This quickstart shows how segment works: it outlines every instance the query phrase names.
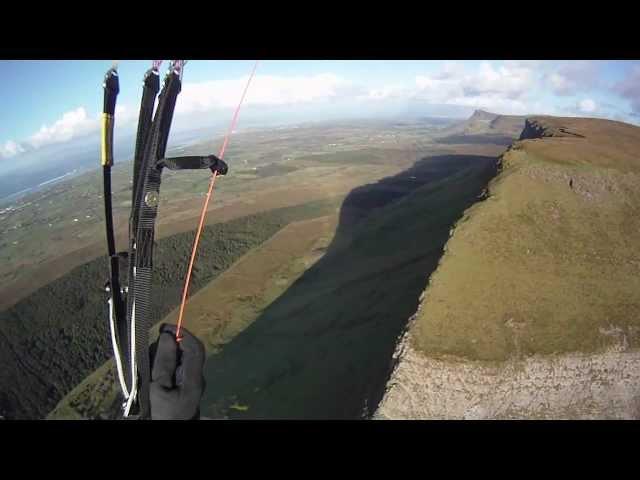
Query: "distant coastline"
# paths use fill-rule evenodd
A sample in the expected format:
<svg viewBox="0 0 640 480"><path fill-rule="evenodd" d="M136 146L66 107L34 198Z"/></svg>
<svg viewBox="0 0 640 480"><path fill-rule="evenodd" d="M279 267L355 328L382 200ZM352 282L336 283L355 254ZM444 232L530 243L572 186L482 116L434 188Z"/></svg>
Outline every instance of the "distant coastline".
<svg viewBox="0 0 640 480"><path fill-rule="evenodd" d="M51 186L73 177L77 176L90 170L91 169L85 169L77 168L63 174L39 183L37 185L29 187L2 197L0 197L0 205L5 205L17 201L31 193L35 193L46 187Z"/></svg>

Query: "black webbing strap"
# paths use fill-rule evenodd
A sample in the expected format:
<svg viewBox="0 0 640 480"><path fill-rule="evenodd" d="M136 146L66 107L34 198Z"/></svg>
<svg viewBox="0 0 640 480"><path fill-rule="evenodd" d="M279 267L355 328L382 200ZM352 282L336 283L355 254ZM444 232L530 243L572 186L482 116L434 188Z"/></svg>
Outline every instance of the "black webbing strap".
<svg viewBox="0 0 640 480"><path fill-rule="evenodd" d="M128 297L131 298L135 297L135 286L133 280L133 270L135 266L135 238L137 230L139 207L144 179L139 172L147 169L144 160L144 153L149 135L156 98L160 87L159 74L156 68L151 68L145 74L143 82L143 90L140 108L133 166L132 206L129 221L129 236ZM131 352L131 339L130 335L131 327L131 315L132 301L127 302L125 328L126 348L122 349L122 362L125 373L125 384L130 392L133 381L130 360Z"/></svg>
<svg viewBox="0 0 640 480"><path fill-rule="evenodd" d="M135 238L135 276L129 286L133 285L133 295L129 295L132 313L131 320L135 312L135 342L138 379L138 413L141 419L150 418L149 385L150 381L149 330L151 326L151 293L154 239L161 178L161 169L155 167L158 161L164 157L177 97L181 89L181 80L178 72L173 67L167 75L159 100L157 110L152 122L144 151L143 165L139 173L143 179L142 188L138 193L139 207L138 223Z"/></svg>
<svg viewBox="0 0 640 480"><path fill-rule="evenodd" d="M142 165L146 143L152 121L153 111L156 98L160 88L159 74L158 71L152 68L147 71L144 77L143 86L143 91L140 108L134 158L132 199L131 222L133 229L131 233L135 235L137 224L138 206L140 199L138 193L143 188L143 179L141 180L139 174Z"/></svg>
<svg viewBox="0 0 640 480"><path fill-rule="evenodd" d="M124 303L121 293L121 287L119 277L120 260L118 255L115 250L115 242L113 225L111 183L111 166L103 166L103 192L105 212L106 232L107 239L108 253L110 264L109 296L112 298L116 325L118 325L118 320L125 319L124 314L125 310ZM118 338L119 343L122 343L122 339Z"/></svg>
<svg viewBox="0 0 640 480"><path fill-rule="evenodd" d="M228 168L227 164L222 160L213 155L209 155L207 156L189 156L166 158L161 159L157 164L157 168L164 168L165 167L171 170L204 169L209 169L213 172L217 171L219 175L226 175Z"/></svg>

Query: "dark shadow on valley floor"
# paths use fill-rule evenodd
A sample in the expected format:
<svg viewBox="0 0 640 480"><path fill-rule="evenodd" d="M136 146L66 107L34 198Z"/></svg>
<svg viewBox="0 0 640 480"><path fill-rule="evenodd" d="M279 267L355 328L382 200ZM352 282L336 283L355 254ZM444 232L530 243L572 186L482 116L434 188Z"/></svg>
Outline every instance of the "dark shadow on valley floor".
<svg viewBox="0 0 640 480"><path fill-rule="evenodd" d="M209 357L205 369L207 391L202 403L202 415L212 417L272 419L276 418L345 419L366 417L372 414L383 395L398 337L417 308L420 296L441 256L451 228L467 208L474 203L496 172L496 157L450 155L424 158L402 173L353 190L346 198L341 208L340 221L334 239L324 255L277 299L267 307L253 323L215 354Z"/></svg>

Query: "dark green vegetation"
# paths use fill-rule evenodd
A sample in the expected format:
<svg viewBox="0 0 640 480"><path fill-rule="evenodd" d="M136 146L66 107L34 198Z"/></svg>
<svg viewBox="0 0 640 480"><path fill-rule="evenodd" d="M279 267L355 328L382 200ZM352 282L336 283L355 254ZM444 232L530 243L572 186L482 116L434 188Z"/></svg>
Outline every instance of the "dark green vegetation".
<svg viewBox="0 0 640 480"><path fill-rule="evenodd" d="M381 398L392 366L392 357L397 340L417 306L419 296L430 274L437 266L451 227L476 199L496 171L496 159L491 157L451 155L424 159L406 172L355 190L346 198L341 211L341 221L333 241L324 256L310 268L283 294L267 307L253 323L207 360L205 371L208 387L202 402L203 416L239 418L297 418L301 419L360 418L373 412ZM354 216L363 218L356 226L352 226Z"/></svg>
<svg viewBox="0 0 640 480"><path fill-rule="evenodd" d="M74 269L0 314L0 415L6 418L41 418L56 405L59 400L92 371L111 356L103 286L106 279L107 266L104 256ZM252 248L262 243L289 222L325 215L338 205L340 198L319 201L248 216L206 227L202 236L198 260L193 272L192 293L196 291L227 268L238 258ZM154 255L155 262L153 318L162 319L179 301L188 257L193 240L193 231L164 238L158 242Z"/></svg>

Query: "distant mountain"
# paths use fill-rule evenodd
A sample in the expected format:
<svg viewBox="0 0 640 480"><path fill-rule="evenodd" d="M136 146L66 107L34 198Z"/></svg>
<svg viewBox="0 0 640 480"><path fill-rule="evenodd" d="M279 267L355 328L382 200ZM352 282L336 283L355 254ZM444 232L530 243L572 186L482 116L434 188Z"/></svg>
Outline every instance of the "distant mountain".
<svg viewBox="0 0 640 480"><path fill-rule="evenodd" d="M502 115L493 113L482 110L475 110L473 114L467 119L441 131L443 136L466 135L496 135L507 136L517 138L520 134L524 127L526 116Z"/></svg>

